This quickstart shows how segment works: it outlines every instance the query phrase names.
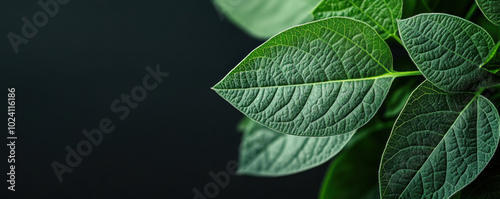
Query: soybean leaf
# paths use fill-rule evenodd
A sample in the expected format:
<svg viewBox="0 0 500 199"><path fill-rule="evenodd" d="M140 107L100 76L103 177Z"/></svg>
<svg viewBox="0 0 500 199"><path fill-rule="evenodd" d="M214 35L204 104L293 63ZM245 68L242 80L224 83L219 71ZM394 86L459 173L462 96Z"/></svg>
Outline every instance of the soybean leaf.
<svg viewBox="0 0 500 199"><path fill-rule="evenodd" d="M500 198L500 170L498 169L500 165L500 153L499 155L500 148L497 148L496 153L491 161L483 172L479 176L474 182L469 185L462 191L461 196L462 199L471 199L494 198Z"/></svg>
<svg viewBox="0 0 500 199"><path fill-rule="evenodd" d="M499 125L500 121L498 113L495 107L489 100L482 96L474 93L446 93L433 85L428 81L424 81L412 94L395 124L383 155L380 170L380 188L382 198L448 198L474 180L490 161L498 145L500 130Z"/></svg>
<svg viewBox="0 0 500 199"><path fill-rule="evenodd" d="M391 36L395 36L397 29L396 19L400 19L402 15L402 6L403 4L402 0L323 0L316 8L313 13L315 19L322 19L334 16L342 16L357 19L367 23L375 29L380 34L383 39L386 39Z"/></svg>
<svg viewBox="0 0 500 199"><path fill-rule="evenodd" d="M485 69L481 67L487 60L491 51L493 51L495 47L493 40L484 29L470 22L455 16L444 14L422 14L411 18L398 21L400 32L404 45L410 56L424 76L432 83L441 89L452 92L467 91L474 91L483 87L488 87L500 83L500 77L489 72Z"/></svg>
<svg viewBox="0 0 500 199"><path fill-rule="evenodd" d="M356 134L349 144L357 140L351 147L346 147L343 152L332 161L324 178L320 192L319 199L355 198L379 198L377 174L380 161L380 156L383 151L393 123L395 119L384 122L375 117L369 124L357 130Z"/></svg>
<svg viewBox="0 0 500 199"><path fill-rule="evenodd" d="M230 20L248 33L253 36L260 39L267 39L281 31L292 26L307 22L312 20L311 12L320 1L321 0L240 0L214 0L214 5Z"/></svg>
<svg viewBox="0 0 500 199"><path fill-rule="evenodd" d="M317 166L329 160L341 150L351 138L355 131L341 135L325 137L301 137L282 134L267 128L246 118L243 137L240 152L240 160L238 172L240 174L259 176L280 176L294 174Z"/></svg>
<svg viewBox="0 0 500 199"><path fill-rule="evenodd" d="M273 129L286 134L305 136L322 136L337 135L350 132L364 125L370 120L380 107L395 77L409 74L412 72L392 72L392 55L388 46L373 29L365 23L356 20L340 17L335 17L295 27L278 34L253 51L219 83L212 88L231 104L252 119Z"/></svg>
<svg viewBox="0 0 500 199"><path fill-rule="evenodd" d="M490 20L493 24L498 25L500 26L500 1L498 0L476 0L476 2L478 5L480 9L484 14L488 20Z"/></svg>

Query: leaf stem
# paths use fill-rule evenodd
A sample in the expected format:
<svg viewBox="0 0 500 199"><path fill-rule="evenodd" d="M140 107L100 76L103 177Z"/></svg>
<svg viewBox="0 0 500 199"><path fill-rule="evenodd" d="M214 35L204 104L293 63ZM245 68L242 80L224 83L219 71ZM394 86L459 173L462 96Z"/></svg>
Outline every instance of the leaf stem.
<svg viewBox="0 0 500 199"><path fill-rule="evenodd" d="M483 91L487 89L485 88L480 88L475 94L476 97L482 94Z"/></svg>
<svg viewBox="0 0 500 199"><path fill-rule="evenodd" d="M419 71L406 71L398 72L400 71L396 71L391 74L394 74L396 76L400 77L407 76L416 76L421 75L423 74Z"/></svg>
<svg viewBox="0 0 500 199"><path fill-rule="evenodd" d="M421 2L424 6L428 12L432 12L432 11L428 5L426 1L427 0L421 0Z"/></svg>
<svg viewBox="0 0 500 199"><path fill-rule="evenodd" d="M390 35L401 45L404 46L402 42L398 36L394 34Z"/></svg>
<svg viewBox="0 0 500 199"><path fill-rule="evenodd" d="M477 9L477 4L474 2L472 6L467 13L465 17L465 19L469 20L474 14Z"/></svg>

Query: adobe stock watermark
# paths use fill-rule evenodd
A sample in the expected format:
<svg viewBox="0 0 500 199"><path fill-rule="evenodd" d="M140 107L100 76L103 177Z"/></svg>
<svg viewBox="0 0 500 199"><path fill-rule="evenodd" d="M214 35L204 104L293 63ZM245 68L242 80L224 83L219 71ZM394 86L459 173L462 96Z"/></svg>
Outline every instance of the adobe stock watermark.
<svg viewBox="0 0 500 199"><path fill-rule="evenodd" d="M230 182L231 176L235 176L238 164L238 162L234 160L232 160L228 162L226 166L226 170L220 171L217 174L212 171L209 172L209 176L211 177L212 181L205 184L201 189L201 190L196 187L192 189L194 195L193 199L202 199L213 198L217 197L220 193L220 191L228 186Z"/></svg>
<svg viewBox="0 0 500 199"><path fill-rule="evenodd" d="M31 20L24 16L20 19L23 23L21 30L19 35L13 32L8 32L7 37L13 49L16 54L19 52L19 48L21 44L26 44L30 41L28 40L34 38L38 34L39 28L43 28L47 25L49 21L49 17L52 18L56 16L59 13L61 5L65 5L71 1L69 0L39 0L38 3L41 9L32 15Z"/></svg>
<svg viewBox="0 0 500 199"><path fill-rule="evenodd" d="M64 148L67 152L64 161L52 161L51 166L59 182L63 182L63 175L66 173L72 173L75 167L79 166L82 162L84 157L89 156L92 152L94 147L98 147L103 141L104 135L109 134L115 131L116 127L113 123L113 120L109 118L103 118L98 122L98 127L89 131L85 129L82 130L82 134L84 138L73 147L68 145ZM144 67L147 73L143 78L141 85L136 86L131 89L130 93L122 94L110 104L110 110L117 115L117 119L124 120L129 116L131 109L136 109L141 101L142 103L147 97L148 92L152 91L160 85L169 74L166 72L161 72L159 63L154 69L149 66Z"/></svg>

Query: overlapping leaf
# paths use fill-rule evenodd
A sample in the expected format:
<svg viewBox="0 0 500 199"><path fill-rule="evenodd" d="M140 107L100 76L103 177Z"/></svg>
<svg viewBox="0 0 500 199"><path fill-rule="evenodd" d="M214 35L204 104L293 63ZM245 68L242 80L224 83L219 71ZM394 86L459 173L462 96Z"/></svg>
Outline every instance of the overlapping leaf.
<svg viewBox="0 0 500 199"><path fill-rule="evenodd" d="M402 14L402 7L403 3L402 0L323 0L316 8L313 12L315 19L322 19L334 16L342 16L357 19L366 22L371 26L385 39L396 34L397 28L396 19L400 19Z"/></svg>
<svg viewBox="0 0 500 199"><path fill-rule="evenodd" d="M382 158L380 174L381 197L386 198L448 198L474 180L485 167L492 157L498 144L500 131L499 125L500 121L498 113L495 107L488 99L473 93L446 93L425 80L412 94L395 124Z"/></svg>
<svg viewBox="0 0 500 199"><path fill-rule="evenodd" d="M500 26L500 1L498 0L476 0L476 2L478 5L480 9L488 19L489 20L496 25Z"/></svg>
<svg viewBox="0 0 500 199"><path fill-rule="evenodd" d="M342 134L350 132L364 125L370 120L380 107L395 77L401 75L392 71L392 55L388 46L372 28L365 23L356 20L340 17L333 17L289 29L274 37L252 52L220 82L213 89L235 107L254 120L280 132L293 135L308 136L325 136Z"/></svg>
<svg viewBox="0 0 500 199"><path fill-rule="evenodd" d="M213 0L218 9L228 18L234 23L254 37L262 39L267 39L276 34L289 27L310 21L313 17L310 13L321 0Z"/></svg>
<svg viewBox="0 0 500 199"><path fill-rule="evenodd" d="M482 87L488 87L500 83L500 77L489 72L485 69L481 67L487 60L491 52L495 47L493 40L484 29L470 22L460 18L444 14L422 14L411 18L399 21L398 24L402 40L410 56L424 76L435 85L444 90L453 92L466 91L474 91Z"/></svg>
<svg viewBox="0 0 500 199"><path fill-rule="evenodd" d="M240 161L238 171L240 174L260 176L280 176L292 174L312 168L326 162L339 152L351 138L355 131L341 135L325 137L301 137L282 134L267 128L249 119L245 119L243 129L244 133L240 153Z"/></svg>

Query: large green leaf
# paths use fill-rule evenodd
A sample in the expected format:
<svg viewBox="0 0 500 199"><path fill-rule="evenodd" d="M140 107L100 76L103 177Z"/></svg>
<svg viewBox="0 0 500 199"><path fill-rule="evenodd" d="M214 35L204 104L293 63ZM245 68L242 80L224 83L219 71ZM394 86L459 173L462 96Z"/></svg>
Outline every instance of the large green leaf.
<svg viewBox="0 0 500 199"><path fill-rule="evenodd" d="M498 0L476 0L476 2L478 5L480 9L489 20L496 25L500 25L500 1Z"/></svg>
<svg viewBox="0 0 500 199"><path fill-rule="evenodd" d="M494 50L495 46L493 40L484 29L470 22L455 16L444 14L422 14L411 18L398 21L400 33L403 42L410 56L424 76L435 85L444 90L449 91L474 91L482 87L486 87L500 83L500 78L481 67L489 57L490 52Z"/></svg>
<svg viewBox="0 0 500 199"><path fill-rule="evenodd" d="M213 89L235 107L254 120L280 132L293 135L308 136L323 136L336 135L350 132L364 125L370 120L380 107L387 93L394 78L398 76L415 74L415 72L392 72L392 55L388 46L373 29L365 23L356 20L340 17L335 17L310 23L287 30L269 40L252 52L220 82Z"/></svg>
<svg viewBox="0 0 500 199"><path fill-rule="evenodd" d="M246 118L243 129L244 133L241 146L238 173L242 174L260 176L280 176L292 174L312 168L321 164L329 160L341 150L351 138L355 131L341 135L325 137L305 137L291 136L276 132Z"/></svg>
<svg viewBox="0 0 500 199"><path fill-rule="evenodd" d="M492 157L498 144L500 131L500 121L498 113L494 105L487 99L482 96L471 93L446 93L425 80L412 94L395 124L383 155L380 170L380 177L381 197L386 198L448 198L474 180L485 167Z"/></svg>
<svg viewBox="0 0 500 199"><path fill-rule="evenodd" d="M214 3L220 11L234 23L254 37L262 39L266 39L289 27L310 21L313 17L310 13L321 0L214 0Z"/></svg>
<svg viewBox="0 0 500 199"><path fill-rule="evenodd" d="M344 151L333 160L325 176L320 193L319 199L368 198L379 198L377 174L380 161L380 156L382 153L393 123L395 119L386 121L382 121L376 117L365 126L357 130L356 134L349 144L355 142L353 146L346 147Z"/></svg>
<svg viewBox="0 0 500 199"><path fill-rule="evenodd" d="M396 36L397 28L396 19L400 19L402 15L402 7L403 3L402 0L323 0L316 8L313 12L315 19L322 19L334 16L342 16L357 19L365 22L372 26L381 36L381 37L385 39L391 36Z"/></svg>

